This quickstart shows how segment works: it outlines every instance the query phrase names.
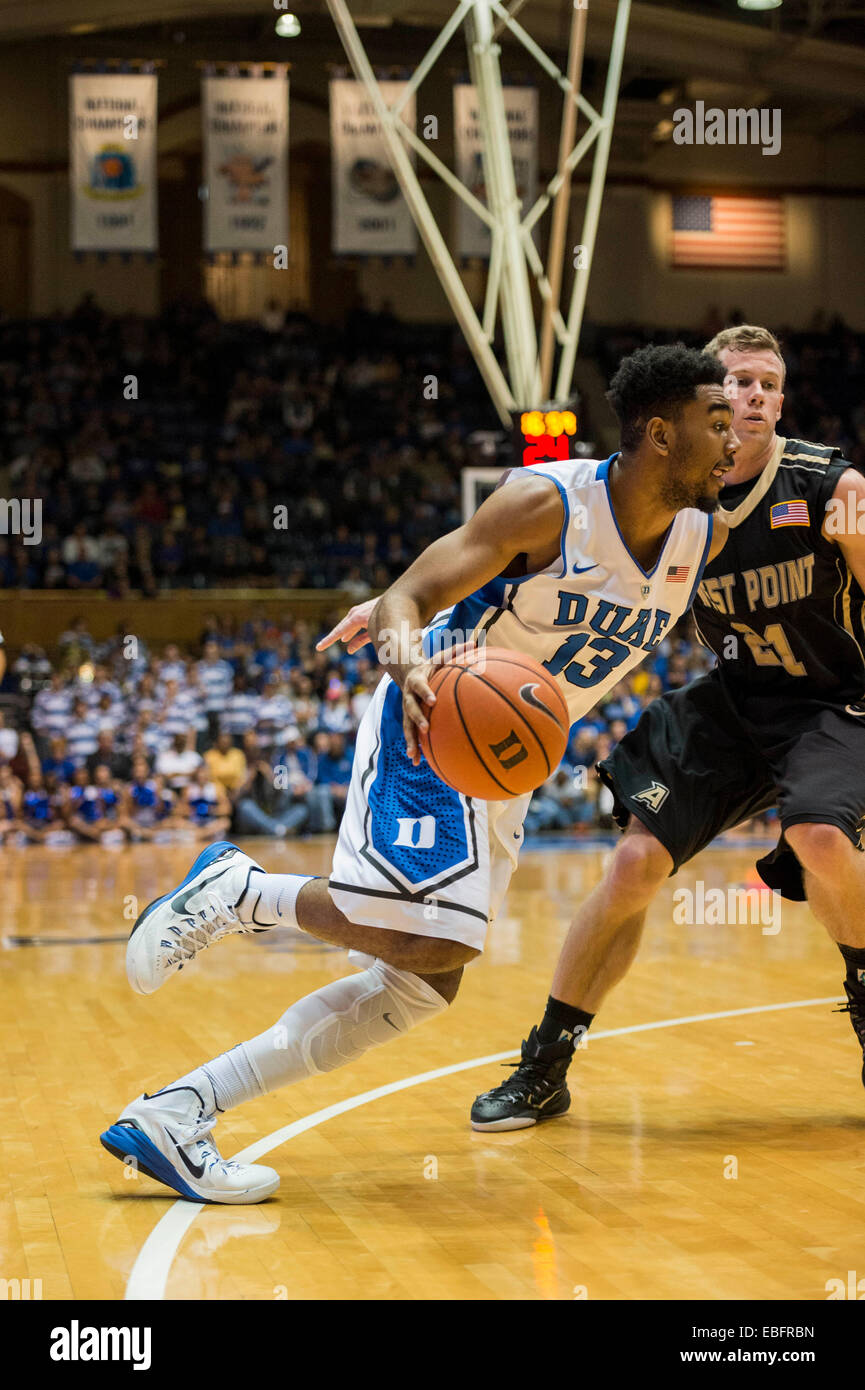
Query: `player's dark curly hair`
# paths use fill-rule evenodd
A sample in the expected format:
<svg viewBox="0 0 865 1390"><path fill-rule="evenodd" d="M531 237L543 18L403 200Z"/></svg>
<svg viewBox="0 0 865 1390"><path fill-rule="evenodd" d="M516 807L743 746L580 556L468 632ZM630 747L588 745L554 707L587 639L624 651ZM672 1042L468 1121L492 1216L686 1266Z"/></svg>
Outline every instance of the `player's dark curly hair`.
<svg viewBox="0 0 865 1390"><path fill-rule="evenodd" d="M715 356L687 347L681 343L666 345L651 345L638 350L623 359L611 381L607 397L619 421L621 443L623 450L634 450L639 446L647 423L654 415L676 417L683 405L695 398L697 386L704 384L723 384L727 371Z"/></svg>

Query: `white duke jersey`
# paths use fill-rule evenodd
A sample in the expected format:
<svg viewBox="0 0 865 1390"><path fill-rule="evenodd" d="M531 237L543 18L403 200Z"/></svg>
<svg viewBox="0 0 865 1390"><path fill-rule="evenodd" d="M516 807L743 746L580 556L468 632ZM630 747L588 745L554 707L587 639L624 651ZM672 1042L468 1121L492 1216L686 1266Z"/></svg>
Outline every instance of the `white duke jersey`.
<svg viewBox="0 0 865 1390"><path fill-rule="evenodd" d="M706 563L713 533L712 517L695 509L683 509L674 517L655 567L646 572L630 552L619 529L611 503L608 474L615 455L604 461L566 460L533 467L532 472L551 479L561 492L565 513L559 556L545 571L514 579L496 578L434 620L428 634L430 650L437 650L437 632L457 633L532 656L554 677L566 702L572 725L593 708L602 696L651 653L690 606ZM525 474L517 468L503 485Z"/></svg>

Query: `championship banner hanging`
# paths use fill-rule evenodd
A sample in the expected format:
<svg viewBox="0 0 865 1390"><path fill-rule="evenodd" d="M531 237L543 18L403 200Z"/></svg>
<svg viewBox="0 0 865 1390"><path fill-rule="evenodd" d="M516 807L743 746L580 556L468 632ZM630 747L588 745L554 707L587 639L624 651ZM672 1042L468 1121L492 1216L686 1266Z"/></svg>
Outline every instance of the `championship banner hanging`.
<svg viewBox="0 0 865 1390"><path fill-rule="evenodd" d="M416 228L389 159L379 120L366 88L361 82L335 77L330 84L333 209L333 251L337 254L386 256L415 254L417 247ZM378 85L384 102L391 107L405 89L406 82L382 80ZM415 100L413 95L401 111L401 118L411 130L415 130Z"/></svg>
<svg viewBox="0 0 865 1390"><path fill-rule="evenodd" d="M204 183L208 193L204 203L204 249L206 253L235 252L274 253L274 247L288 244L289 226L288 201L288 69L279 65L270 76L262 76L254 67L247 76L204 76L202 84Z"/></svg>
<svg viewBox="0 0 865 1390"><path fill-rule="evenodd" d="M508 133L518 197L521 201L524 216L535 202L538 177L538 96L536 87L503 86L503 91ZM483 139L475 87L466 83L457 83L454 89L455 174L480 202L488 204L482 156ZM491 242L489 229L461 199L456 198L455 254L459 258L490 258Z"/></svg>
<svg viewBox="0 0 865 1390"><path fill-rule="evenodd" d="M158 243L156 161L157 76L149 73L79 73L70 76L70 141L71 243L73 251L124 252L155 252Z"/></svg>

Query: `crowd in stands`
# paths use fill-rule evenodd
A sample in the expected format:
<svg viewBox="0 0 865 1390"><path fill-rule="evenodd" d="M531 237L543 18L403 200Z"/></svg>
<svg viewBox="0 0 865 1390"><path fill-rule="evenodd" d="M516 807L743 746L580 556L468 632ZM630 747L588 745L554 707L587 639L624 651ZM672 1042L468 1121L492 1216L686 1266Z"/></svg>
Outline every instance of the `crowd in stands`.
<svg viewBox="0 0 865 1390"><path fill-rule="evenodd" d="M42 500L41 539L37 546L0 533L0 588L46 587L123 596L179 587L343 588L359 598L385 587L432 538L460 523L460 471L469 463L504 461L507 444L489 445L500 426L470 352L455 329L401 324L390 313L371 314L359 306L340 325L318 325L302 314L264 313L259 324L220 322L206 304L173 308L155 319L107 316L89 297L70 315L0 325L0 497ZM818 320L807 332L778 328L788 365L781 433L840 445L852 462L865 466L865 338L842 323ZM609 379L622 356L645 343L682 340L699 347L720 327L743 317L710 310L700 327L678 330L646 326L583 326L582 351L592 354ZM580 436L588 441L589 420L582 402Z"/></svg>
<svg viewBox="0 0 865 1390"><path fill-rule="evenodd" d="M7 846L216 840L230 834L282 837L332 832L339 826L351 774L356 729L381 675L370 646L350 656L339 646L317 653L315 643L322 634L300 620L277 626L260 619L239 625L212 615L193 653L171 642L156 654L121 632L108 642L95 643L82 618L63 634L53 661L34 643L11 655L0 722L0 841ZM528 833L557 830L585 834L613 826L611 796L596 778L595 763L632 727L648 700L703 673L712 662L684 619L648 662L617 685L573 731L563 764L534 796L527 821Z"/></svg>
<svg viewBox="0 0 865 1390"><path fill-rule="evenodd" d="M362 596L385 587L432 538L460 523L460 469L483 459L469 441L474 432L498 422L472 357L453 329L412 327L357 309L339 326L323 327L296 313L257 325L220 322L206 305L174 309L155 320L108 317L89 299L69 316L0 325L0 497L42 500L41 541L36 546L0 534L0 587L105 590L111 596L181 587L341 588Z"/></svg>
<svg viewBox="0 0 865 1390"><path fill-rule="evenodd" d="M454 329L401 324L388 312L372 315L359 306L340 325L322 326L302 315L266 312L258 324L222 323L206 305L177 306L155 320L107 316L88 296L71 315L0 325L0 496L41 501L40 543L0 533L0 589L56 588L117 597L185 587L339 588L358 600L387 586L433 538L461 522L460 475L466 464L510 463L510 448L471 356ZM15 843L125 842L182 836L201 840L231 834L303 835L336 830L345 803L356 728L380 676L371 653L315 652L316 634L299 621L277 628L253 620L238 628L213 616L196 650L127 651L123 635L99 645L79 619L49 654L34 643L13 654L0 698L0 842ZM701 674L711 664L686 619L652 658L619 686L574 730L564 763L533 798L526 829L587 832L612 825L612 799L594 771L596 761L632 726L648 700ZM781 433L837 444L851 461L865 469L865 338L840 322L815 321L806 331L779 331L788 365ZM698 329L676 331L640 326L584 326L582 344L609 378L622 356L647 342L683 340L696 347L743 314L710 311Z"/></svg>

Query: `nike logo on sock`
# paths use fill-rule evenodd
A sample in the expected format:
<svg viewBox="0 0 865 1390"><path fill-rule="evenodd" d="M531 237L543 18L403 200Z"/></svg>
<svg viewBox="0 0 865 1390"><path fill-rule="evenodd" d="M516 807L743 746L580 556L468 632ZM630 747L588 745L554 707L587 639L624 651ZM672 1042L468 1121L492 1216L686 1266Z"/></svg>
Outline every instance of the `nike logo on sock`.
<svg viewBox="0 0 865 1390"><path fill-rule="evenodd" d="M261 930L276 927L278 922L261 923L256 916L257 911L262 899L262 894L258 892L254 906L250 915L250 922ZM241 899L239 899L235 909L238 914L242 903L254 890L248 887L245 891ZM279 898L277 904L277 913L279 909Z"/></svg>

